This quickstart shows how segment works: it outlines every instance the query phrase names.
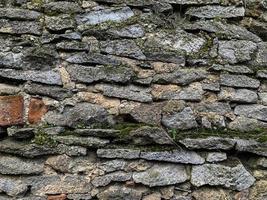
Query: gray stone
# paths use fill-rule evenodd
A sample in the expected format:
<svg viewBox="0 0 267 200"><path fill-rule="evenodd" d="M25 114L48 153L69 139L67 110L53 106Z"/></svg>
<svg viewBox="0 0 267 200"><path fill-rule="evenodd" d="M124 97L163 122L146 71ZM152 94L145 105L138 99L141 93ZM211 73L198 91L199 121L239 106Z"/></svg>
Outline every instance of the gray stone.
<svg viewBox="0 0 267 200"><path fill-rule="evenodd" d="M259 97L260 100L263 105L267 106L267 92L261 92L263 93L258 93ZM0 87L1 89L1 85Z"/></svg>
<svg viewBox="0 0 267 200"><path fill-rule="evenodd" d="M267 70L261 70L257 71L257 76L258 78L267 79Z"/></svg>
<svg viewBox="0 0 267 200"><path fill-rule="evenodd" d="M0 77L10 79L21 81L30 81L47 84L52 85L62 85L61 77L59 73L58 72L53 70L47 71L40 71L30 70L24 71L9 69L0 69Z"/></svg>
<svg viewBox="0 0 267 200"><path fill-rule="evenodd" d="M66 98L68 98L72 96L72 92L70 90L62 88L62 87L53 86L49 86L33 83L29 83L31 84L26 84L24 88L25 92L26 92L29 94L35 95L38 94L38 95L50 97L58 100L62 100Z"/></svg>
<svg viewBox="0 0 267 200"><path fill-rule="evenodd" d="M24 9L12 8L0 8L0 18L7 18L16 20L37 20L41 17L41 13L34 11Z"/></svg>
<svg viewBox="0 0 267 200"><path fill-rule="evenodd" d="M72 80L75 81L86 83L99 82L99 81L110 82L125 83L131 80L134 75L134 73L132 69L126 66L100 66L92 67L76 65L72 65L67 67L67 71L68 71L70 75Z"/></svg>
<svg viewBox="0 0 267 200"><path fill-rule="evenodd" d="M190 107L186 107L181 111L182 112L163 115L162 122L162 124L166 127L170 129L174 129L173 128L181 130L185 130L198 127L194 114L191 108Z"/></svg>
<svg viewBox="0 0 267 200"><path fill-rule="evenodd" d="M220 77L220 84L224 86L234 87L241 88L250 88L257 89L260 85L260 81L249 77L244 75L235 75L225 74L221 74Z"/></svg>
<svg viewBox="0 0 267 200"><path fill-rule="evenodd" d="M226 87L222 88L219 94L218 95L218 99L221 100L233 102L244 103L257 103L258 97L257 93L253 91L247 89L243 89L225 88Z"/></svg>
<svg viewBox="0 0 267 200"><path fill-rule="evenodd" d="M92 182L92 183L95 187L106 186L112 182L124 182L130 180L132 175L131 173L121 172L123 171L119 171L111 173L101 176L99 176L93 179Z"/></svg>
<svg viewBox="0 0 267 200"><path fill-rule="evenodd" d="M181 85L187 85L193 82L201 81L201 80L205 79L208 74L207 71L200 69L193 69L195 70L187 69L179 69L171 73L164 73L156 74L153 79L153 82L156 83L164 83L162 84L171 83Z"/></svg>
<svg viewBox="0 0 267 200"><path fill-rule="evenodd" d="M180 140L179 141L179 142L189 149L200 149L217 150L230 150L234 148L235 144L236 143L234 139L227 138L213 137L209 137L207 138L202 138L192 139L188 138Z"/></svg>
<svg viewBox="0 0 267 200"><path fill-rule="evenodd" d="M131 159L135 159L139 158L140 154L140 150L124 149L98 149L97 152L97 156L101 158L116 158Z"/></svg>
<svg viewBox="0 0 267 200"><path fill-rule="evenodd" d="M40 40L42 44L45 44L57 41L64 40L64 39L71 40L81 40L82 38L81 34L77 32L66 32L68 33L60 34L53 34L45 33L41 36Z"/></svg>
<svg viewBox="0 0 267 200"><path fill-rule="evenodd" d="M230 167L222 165L216 164L203 164L205 165L197 166L193 166L192 171L191 178L191 182L194 186L199 187L204 185L215 186L222 186L226 188L229 188L241 191L248 188L254 184L255 180L255 179L245 168L242 164L237 164L236 166Z"/></svg>
<svg viewBox="0 0 267 200"><path fill-rule="evenodd" d="M173 63L177 64L181 66L185 66L185 57L182 55L177 55L177 53L167 52L162 51L160 52L156 51L154 52L144 52L145 56L146 56L146 60L157 61L159 61L169 63Z"/></svg>
<svg viewBox="0 0 267 200"><path fill-rule="evenodd" d="M54 136L53 139L58 142L68 145L75 145L79 146L90 147L95 148L102 147L109 143L109 140L105 139L101 139L94 137L79 137L73 136L69 135L71 136Z"/></svg>
<svg viewBox="0 0 267 200"><path fill-rule="evenodd" d="M47 113L44 117L44 120L49 124L60 126L76 127L80 125L87 126L99 125L100 123L105 124L109 123L108 122L107 115L107 111L102 107L98 105L87 103L80 103L73 106L75 107L65 108L65 109L63 113L59 113L55 111L51 111Z"/></svg>
<svg viewBox="0 0 267 200"><path fill-rule="evenodd" d="M2 83L4 84L0 84L0 95L13 95L19 93L21 90L19 87L6 84Z"/></svg>
<svg viewBox="0 0 267 200"><path fill-rule="evenodd" d="M154 144L170 145L174 143L173 142L165 130L161 128L157 127L144 126L130 132L129 135L129 139L131 139L132 140L134 144L139 144L143 145Z"/></svg>
<svg viewBox="0 0 267 200"><path fill-rule="evenodd" d="M243 2L241 0L237 0L234 2L225 1L217 0L163 0L165 1L172 4L176 4L189 5L200 5L217 4L227 5L230 4L231 6L232 2L234 4L235 2L238 6L238 4L242 4Z"/></svg>
<svg viewBox="0 0 267 200"><path fill-rule="evenodd" d="M183 88L179 93L178 95L171 99L175 99L189 101L201 101L203 97L204 91L202 88L202 85L198 83L194 84L192 84L187 87Z"/></svg>
<svg viewBox="0 0 267 200"><path fill-rule="evenodd" d="M123 39L123 40L102 41L100 43L100 48L101 52L108 54L120 56L133 58L137 59L142 60L146 59L146 57L141 50L136 44L134 41L130 40Z"/></svg>
<svg viewBox="0 0 267 200"><path fill-rule="evenodd" d="M205 161L202 157L195 152L191 151L181 150L175 150L173 151L169 151L151 152L141 152L140 157L140 158L148 160L157 161L161 161L177 163L190 164L203 164Z"/></svg>
<svg viewBox="0 0 267 200"><path fill-rule="evenodd" d="M218 53L223 59L231 64L235 64L238 63L252 60L252 55L256 52L257 48L257 46L254 42L245 40L234 41L230 40L232 41L219 41Z"/></svg>
<svg viewBox="0 0 267 200"><path fill-rule="evenodd" d="M40 23L33 21L11 21L4 19L0 19L0 33L9 34L26 34L41 35L42 33L42 28Z"/></svg>
<svg viewBox="0 0 267 200"><path fill-rule="evenodd" d="M44 168L44 164L41 162L37 160L31 161L33 160L29 160L23 159L18 157L8 156L1 155L0 160L0 172L1 174L12 175L33 175L40 174L43 172Z"/></svg>
<svg viewBox="0 0 267 200"><path fill-rule="evenodd" d="M23 157L27 157L32 158L45 155L60 154L65 154L71 156L73 156L86 155L87 151L86 148L81 147L77 146L68 146L61 144L56 146L52 148L50 146L33 144L29 144L20 142L16 142L8 139L0 141L0 152L5 153L17 155L19 155Z"/></svg>
<svg viewBox="0 0 267 200"><path fill-rule="evenodd" d="M242 116L238 116L240 117L235 117L237 118L233 121L229 123L228 127L229 129L243 132L254 131L258 130L259 128L263 128L267 127L267 123L262 122L256 119L249 118Z"/></svg>
<svg viewBox="0 0 267 200"><path fill-rule="evenodd" d="M89 49L89 45L83 42L77 41L73 40L75 41L63 41L56 44L56 49L66 51L88 51Z"/></svg>
<svg viewBox="0 0 267 200"><path fill-rule="evenodd" d="M218 38L223 39L230 39L249 40L255 42L262 42L261 38L247 30L246 28L232 24L229 24L222 21L214 20L201 20L197 21L192 24L185 24L185 29L190 30L202 30L210 33L214 33Z"/></svg>
<svg viewBox="0 0 267 200"><path fill-rule="evenodd" d="M255 60L251 62L253 65L258 66L266 67L267 65L267 42L261 42L263 43L258 43L258 51L256 52L256 56Z"/></svg>
<svg viewBox="0 0 267 200"><path fill-rule="evenodd" d="M7 129L8 136L9 136L16 139L29 139L33 138L35 133L35 129L33 128L15 128L11 127Z"/></svg>
<svg viewBox="0 0 267 200"><path fill-rule="evenodd" d="M141 200L142 198L142 196L145 191L144 189L132 188L131 188L124 186L120 186L112 185L103 191L98 194L97 193L97 198L103 200L109 200L113 199L124 200Z"/></svg>
<svg viewBox="0 0 267 200"><path fill-rule="evenodd" d="M255 104L253 105L239 105L235 107L234 113L237 115L242 115L246 117L261 120L267 122L267 106Z"/></svg>
<svg viewBox="0 0 267 200"><path fill-rule="evenodd" d="M120 132L120 130L110 129L89 129L83 128L85 129L77 129L73 130L73 133L76 135L82 136L86 136L86 137L88 136L104 138L111 138L118 137L118 136Z"/></svg>
<svg viewBox="0 0 267 200"><path fill-rule="evenodd" d="M47 28L52 31L61 31L74 28L74 23L75 23L73 19L70 15L64 14L63 15L55 16L46 16L45 19L45 24L46 28Z"/></svg>
<svg viewBox="0 0 267 200"><path fill-rule="evenodd" d="M43 5L41 6L44 8L44 12L47 13L52 13L50 14L57 13L76 13L81 11L82 10L78 3L66 1L59 1L55 2L52 2L46 3Z"/></svg>
<svg viewBox="0 0 267 200"><path fill-rule="evenodd" d="M28 189L27 185L22 182L22 181L14 179L2 177L0 179L0 193L6 193L7 195L12 197L21 196L25 195Z"/></svg>
<svg viewBox="0 0 267 200"><path fill-rule="evenodd" d="M134 172L133 175L133 180L137 183L141 183L150 187L161 186L172 185L185 182L188 178L186 171L184 166L175 164L155 164L149 169L143 172Z"/></svg>
<svg viewBox="0 0 267 200"><path fill-rule="evenodd" d="M251 74L253 73L253 69L252 71L249 67L242 65L227 65L213 64L211 67L212 70L219 71L226 71L231 73L246 74Z"/></svg>
<svg viewBox="0 0 267 200"><path fill-rule="evenodd" d="M23 53L17 53L7 52L4 52L0 53L0 59L1 57L0 64L1 68L8 68L21 69L24 67L20 64L22 63L24 64L22 60Z"/></svg>
<svg viewBox="0 0 267 200"><path fill-rule="evenodd" d="M262 143L258 142L254 140L248 140L240 139L236 139L236 145L235 147L236 151L241 152L247 152L255 154L260 156L264 156L267 157L267 144L266 142Z"/></svg>
<svg viewBox="0 0 267 200"><path fill-rule="evenodd" d="M102 170L106 172L112 172L122 170L126 168L127 162L124 160L115 159L101 163L100 164L98 167Z"/></svg>
<svg viewBox="0 0 267 200"><path fill-rule="evenodd" d="M96 53L92 54L83 53L80 53L73 55L67 58L66 61L70 63L88 65L93 65L97 64L104 65L114 65L116 66L121 65L121 62L117 59L114 57L110 55L105 55Z"/></svg>
<svg viewBox="0 0 267 200"><path fill-rule="evenodd" d="M193 55L194 53L198 53L206 43L206 40L193 34L187 32L180 29L175 30L175 32L171 33L170 33L163 30L160 30L155 33L147 35L146 36L146 40L144 43L144 49L150 49L153 51L154 49L158 49L164 51L176 51L178 56L179 55L185 55L183 54Z"/></svg>
<svg viewBox="0 0 267 200"><path fill-rule="evenodd" d="M143 37L145 34L144 30L142 26L138 24L134 24L134 25L127 26L120 29L111 29L107 31L107 33L115 37L128 38L136 38Z"/></svg>
<svg viewBox="0 0 267 200"><path fill-rule="evenodd" d="M222 161L227 160L227 154L223 152L211 152L209 153L208 154L206 160L209 162L218 162Z"/></svg>
<svg viewBox="0 0 267 200"><path fill-rule="evenodd" d="M152 100L152 96L150 93L151 88L146 88L138 86L130 85L126 86L110 85L104 84L100 84L96 86L97 90L98 90L104 93L102 94L109 97L115 97L123 99L126 99L134 101L145 102L151 102Z"/></svg>
<svg viewBox="0 0 267 200"><path fill-rule="evenodd" d="M81 15L77 15L76 19L78 24L80 25L82 24L93 25L98 24L109 21L119 22L124 21L130 18L135 15L134 14L133 11L128 7L114 7L116 8L105 9L91 12L82 14Z"/></svg>
<svg viewBox="0 0 267 200"><path fill-rule="evenodd" d="M189 8L186 12L187 15L200 18L209 18L207 19L214 18L227 18L242 17L245 15L245 11L244 7L242 7L228 6L228 7L216 5L206 5L208 6L199 7L195 7Z"/></svg>
<svg viewBox="0 0 267 200"><path fill-rule="evenodd" d="M92 198L91 194L68 194L67 197L67 199L72 200L82 200L80 199L85 200L91 200Z"/></svg>
<svg viewBox="0 0 267 200"><path fill-rule="evenodd" d="M199 113L204 113L206 114L213 113L221 115L226 115L233 112L229 104L228 103L218 102L206 102L208 103L201 102L203 103L199 103L195 105L194 104L193 110L195 110Z"/></svg>

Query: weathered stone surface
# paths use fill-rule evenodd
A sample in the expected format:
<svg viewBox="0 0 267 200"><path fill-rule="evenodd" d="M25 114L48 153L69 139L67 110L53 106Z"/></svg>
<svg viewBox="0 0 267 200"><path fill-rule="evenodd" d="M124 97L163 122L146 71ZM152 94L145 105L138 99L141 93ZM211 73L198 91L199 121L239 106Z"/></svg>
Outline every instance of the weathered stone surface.
<svg viewBox="0 0 267 200"><path fill-rule="evenodd" d="M94 137L85 137L67 136L54 136L53 138L54 140L67 145L75 145L87 147L91 147L95 148L102 147L109 143L109 140L105 139L101 139Z"/></svg>
<svg viewBox="0 0 267 200"><path fill-rule="evenodd" d="M80 103L73 106L75 107L65 108L65 109L63 113L59 113L55 111L51 111L47 113L44 117L44 120L49 124L57 125L58 126L62 126L75 127L82 124L82 125L87 126L92 126L101 123L106 124L108 123L107 114L106 110L102 107L101 106L88 103Z"/></svg>
<svg viewBox="0 0 267 200"><path fill-rule="evenodd" d="M267 92L261 92L263 93L258 93L259 97L260 100L263 105L267 106Z"/></svg>
<svg viewBox="0 0 267 200"><path fill-rule="evenodd" d="M167 185L172 185L185 182L188 178L186 171L184 167L185 166L174 164L155 164L149 169L143 172L137 172L133 173L133 180L137 183L141 183L145 185L147 185L151 187Z"/></svg>
<svg viewBox="0 0 267 200"><path fill-rule="evenodd" d="M89 46L88 44L83 42L77 41L73 40L75 41L63 41L56 44L56 49L64 51L87 51L89 50Z"/></svg>
<svg viewBox="0 0 267 200"><path fill-rule="evenodd" d="M22 182L22 181L9 178L1 177L0 182L0 191L1 193L5 193L9 196L14 197L18 196L22 196L26 193L28 189L27 185Z"/></svg>
<svg viewBox="0 0 267 200"><path fill-rule="evenodd" d="M257 103L258 97L257 93L253 91L245 89L241 89L227 88L222 88L219 94L218 95L218 99L221 100L234 102L243 103Z"/></svg>
<svg viewBox="0 0 267 200"><path fill-rule="evenodd" d="M189 54L193 54L199 52L204 45L206 44L206 40L193 34L185 32L185 31L179 29L172 33L165 32L163 31L159 31L156 33L151 34L147 35L146 41L144 44L145 48L153 50L154 49L160 49L170 51L177 51L177 55L183 55L184 53Z"/></svg>
<svg viewBox="0 0 267 200"><path fill-rule="evenodd" d="M51 31L61 31L74 28L74 22L73 18L69 15L63 14L64 15L56 16L46 16L45 18L45 22L46 28L47 28Z"/></svg>
<svg viewBox="0 0 267 200"><path fill-rule="evenodd" d="M0 69L0 77L10 79L21 81L30 81L47 84L52 85L62 85L62 83L60 75L57 71L52 70L48 71L42 71L32 70L24 71L9 69Z"/></svg>
<svg viewBox="0 0 267 200"><path fill-rule="evenodd" d="M257 89L260 85L260 81L249 77L244 75L235 75L225 74L221 74L220 77L220 84L224 86L234 87L241 88L250 88Z"/></svg>
<svg viewBox="0 0 267 200"><path fill-rule="evenodd" d="M257 73L257 77L264 79L267 79L267 70L259 70Z"/></svg>
<svg viewBox="0 0 267 200"><path fill-rule="evenodd" d="M242 65L225 65L213 64L211 67L212 70L219 71L226 71L231 73L246 74L251 74L253 73L253 69L252 71L249 67Z"/></svg>
<svg viewBox="0 0 267 200"><path fill-rule="evenodd" d="M261 38L247 30L246 28L232 24L229 24L222 21L214 20L199 20L192 24L187 24L185 25L185 29L192 30L202 30L206 31L210 33L215 33L218 38L223 39L231 39L250 40L256 42L260 42Z"/></svg>
<svg viewBox="0 0 267 200"><path fill-rule="evenodd" d="M58 100L62 100L64 99L72 96L72 92L69 90L61 87L55 86L49 86L33 83L29 84L26 84L24 88L24 90L28 93L33 95L36 94L43 96L45 96L53 98Z"/></svg>
<svg viewBox="0 0 267 200"><path fill-rule="evenodd" d="M46 3L43 5L42 6L44 9L45 13L76 13L81 11L81 8L78 3L66 1L60 1L58 2L52 2Z"/></svg>
<svg viewBox="0 0 267 200"><path fill-rule="evenodd" d="M115 37L128 38L136 38L143 37L145 34L144 30L142 26L138 24L134 24L134 25L127 26L123 28L119 29L111 29L106 32L109 34L110 34Z"/></svg>
<svg viewBox="0 0 267 200"><path fill-rule="evenodd" d="M207 71L200 69L196 69L192 70L188 69L179 69L171 73L166 73L156 74L153 79L153 82L156 83L164 83L162 84L171 83L181 85L187 85L193 82L201 81L201 80L205 79L208 73L207 72Z"/></svg>
<svg viewBox="0 0 267 200"><path fill-rule="evenodd" d="M207 114L211 114L226 115L232 112L232 110L229 104L228 103L218 102L208 102L206 103L202 102L204 103L199 103L195 105L194 104L193 110L195 110L200 113Z"/></svg>
<svg viewBox="0 0 267 200"><path fill-rule="evenodd" d="M222 189L219 189L204 187L201 188L193 192L192 196L196 199L199 200L203 200L207 199L212 200L231 200L232 198L229 192ZM241 198L240 200L242 200Z"/></svg>
<svg viewBox="0 0 267 200"><path fill-rule="evenodd" d="M62 194L60 195L49 195L47 198L47 200L66 200L67 196L66 194Z"/></svg>
<svg viewBox="0 0 267 200"><path fill-rule="evenodd" d="M23 122L24 103L23 97L21 96L0 96L0 126L6 126L22 124Z"/></svg>
<svg viewBox="0 0 267 200"><path fill-rule="evenodd" d="M156 127L144 126L130 132L129 135L129 139L133 141L134 144L139 144L143 145L152 144L162 144L162 145L166 144L170 145L174 143L172 142L171 138L168 135L166 131L164 129Z"/></svg>
<svg viewBox="0 0 267 200"><path fill-rule="evenodd" d="M111 186L109 187L105 190L104 191L97 194L97 197L102 200L118 199L129 200L141 200L142 196L142 195L145 191L144 189L132 188L123 186L123 187L118 186L114 185L116 186Z"/></svg>
<svg viewBox="0 0 267 200"><path fill-rule="evenodd" d="M89 65L93 65L97 64L104 65L116 65L116 66L121 64L121 62L117 59L110 55L106 55L95 53L93 54L79 53L77 54L76 54L67 58L66 61L70 63L78 64Z"/></svg>
<svg viewBox="0 0 267 200"><path fill-rule="evenodd" d="M134 75L134 73L132 69L128 67L120 66L100 66L92 67L84 66L72 65L67 67L67 71L68 71L70 75L72 80L80 82L89 83L101 81L110 82L125 83L131 80Z"/></svg>
<svg viewBox="0 0 267 200"><path fill-rule="evenodd" d="M19 87L6 84L1 84L0 82L0 95L13 95L19 93L21 90Z"/></svg>
<svg viewBox="0 0 267 200"><path fill-rule="evenodd" d="M76 129L72 132L76 135L83 136L85 136L83 137L88 136L104 138L110 138L117 137L120 132L119 130L111 129Z"/></svg>
<svg viewBox="0 0 267 200"><path fill-rule="evenodd" d="M29 123L34 124L39 123L44 115L45 115L46 112L47 114L48 108L44 103L42 99L35 98L31 98L29 106L28 115L28 119Z"/></svg>
<svg viewBox="0 0 267 200"><path fill-rule="evenodd" d="M97 156L103 158L116 158L131 159L135 159L139 158L140 152L140 150L123 149L98 149L97 152Z"/></svg>
<svg viewBox="0 0 267 200"><path fill-rule="evenodd" d="M105 186L111 183L112 182L124 182L130 180L132 175L130 174L132 173L126 173L121 171L117 171L117 172L110 173L102 176L97 177L92 180L92 184L96 187Z"/></svg>
<svg viewBox="0 0 267 200"><path fill-rule="evenodd" d="M127 40L123 39L124 40L120 40L104 41L100 42L100 46L101 52L108 54L120 56L133 58L143 60L146 58L142 51L141 50L135 43L135 42L131 40Z"/></svg>
<svg viewBox="0 0 267 200"><path fill-rule="evenodd" d="M21 20L37 20L41 15L41 13L34 11L24 9L8 8L0 8L0 18L5 18Z"/></svg>
<svg viewBox="0 0 267 200"><path fill-rule="evenodd" d="M266 67L267 65L267 42L261 42L263 43L259 43L258 46L258 53L257 51L255 61L252 61L252 63L253 65Z"/></svg>
<svg viewBox="0 0 267 200"><path fill-rule="evenodd" d="M0 19L0 33L5 33L18 35L16 34L26 34L41 35L41 26L38 22L30 21L11 21L4 19Z"/></svg>
<svg viewBox="0 0 267 200"><path fill-rule="evenodd" d="M137 86L132 85L126 86L110 85L104 84L100 84L96 86L97 90L101 91L103 94L104 95L110 97L114 97L136 101L143 102L151 102L152 100L152 96L150 93L151 88L148 88Z"/></svg>
<svg viewBox="0 0 267 200"><path fill-rule="evenodd" d="M11 127L7 129L8 136L12 137L16 139L29 139L33 138L35 130L34 128L17 128Z"/></svg>
<svg viewBox="0 0 267 200"><path fill-rule="evenodd" d="M100 10L87 13L79 15L76 18L77 22L79 25L82 24L92 25L99 24L104 22L111 21L117 22L124 21L130 18L135 15L134 14L133 11L128 7L116 7L118 8L113 8Z"/></svg>
<svg viewBox="0 0 267 200"><path fill-rule="evenodd" d="M191 108L189 107L187 107L182 110L182 111L178 113L174 113L163 115L162 122L163 125L168 128L171 129L173 128L181 130L185 130L198 127L194 114Z"/></svg>
<svg viewBox="0 0 267 200"><path fill-rule="evenodd" d="M227 154L223 152L211 152L209 153L208 154L206 160L209 162L218 162L223 161L227 159Z"/></svg>
<svg viewBox="0 0 267 200"><path fill-rule="evenodd" d="M65 39L66 40L72 40L76 41L76 40L80 41L82 38L81 34L77 32L66 32L68 33L60 34L55 34L43 33L42 37L40 39L41 43L43 44L52 43L50 42L60 41Z"/></svg>
<svg viewBox="0 0 267 200"><path fill-rule="evenodd" d="M244 7L240 7L230 6L227 7L215 5L209 6L211 5L206 5L208 6L198 7L193 7L187 10L186 14L192 16L200 18L206 18L210 19L211 18L227 18L242 17L245 15L245 11Z"/></svg>
<svg viewBox="0 0 267 200"><path fill-rule="evenodd" d="M267 123L260 121L256 119L248 118L243 116L239 116L233 121L228 124L229 129L243 132L252 131L258 130L259 129L267 127Z"/></svg>
<svg viewBox="0 0 267 200"><path fill-rule="evenodd" d="M7 140L2 140L0 143L0 152L17 155L21 155L20 156L32 158L45 155L58 154L65 154L70 156L74 156L85 155L87 154L86 148L75 146L67 146L62 144L52 148L49 146L32 144L12 141L13 140L5 139Z"/></svg>
<svg viewBox="0 0 267 200"><path fill-rule="evenodd" d="M194 139L186 138L188 139L179 140L179 142L185 146L190 149L199 149L218 150L229 150L234 148L235 144L236 143L234 139L225 138L215 137L209 137L207 138L202 138L204 139L198 138L199 139Z"/></svg>
<svg viewBox="0 0 267 200"><path fill-rule="evenodd" d="M195 152L191 151L181 150L175 150L173 151L169 151L151 152L141 152L140 157L140 158L148 160L157 161L163 161L176 163L191 164L202 164L205 162L203 158Z"/></svg>
<svg viewBox="0 0 267 200"><path fill-rule="evenodd" d="M257 200L255 199L264 200L267 196L267 181L265 180L260 180L255 183L256 184L252 187L249 197L249 199L253 199Z"/></svg>
<svg viewBox="0 0 267 200"><path fill-rule="evenodd" d="M43 170L44 166L42 162L38 161L34 161L22 159L17 157L9 156L5 156L1 155L0 160L0 172L1 174L14 175L19 175L23 174L26 175L30 175L39 174L43 172Z"/></svg>
<svg viewBox="0 0 267 200"><path fill-rule="evenodd" d="M235 149L240 152L247 152L252 153L258 155L267 157L267 143L261 143L254 140L250 140L238 139L236 141L236 145Z"/></svg>
<svg viewBox="0 0 267 200"><path fill-rule="evenodd" d="M236 115L242 115L246 117L261 120L267 122L267 106L259 105L256 104L252 105L240 105L236 106L235 111L234 111Z"/></svg>
<svg viewBox="0 0 267 200"><path fill-rule="evenodd" d="M252 60L252 56L255 51L257 50L257 46L254 42L243 40L239 40L241 41L219 41L219 45L218 52L221 57L231 64L233 64L248 61Z"/></svg>

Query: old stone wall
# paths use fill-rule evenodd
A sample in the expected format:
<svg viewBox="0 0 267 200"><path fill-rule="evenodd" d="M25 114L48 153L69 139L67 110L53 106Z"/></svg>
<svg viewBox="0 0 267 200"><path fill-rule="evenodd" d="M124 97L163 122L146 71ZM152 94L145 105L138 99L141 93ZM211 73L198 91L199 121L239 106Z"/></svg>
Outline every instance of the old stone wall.
<svg viewBox="0 0 267 200"><path fill-rule="evenodd" d="M14 199L28 200L160 200L267 200L267 0L72 0L0 0L0 200Z"/></svg>

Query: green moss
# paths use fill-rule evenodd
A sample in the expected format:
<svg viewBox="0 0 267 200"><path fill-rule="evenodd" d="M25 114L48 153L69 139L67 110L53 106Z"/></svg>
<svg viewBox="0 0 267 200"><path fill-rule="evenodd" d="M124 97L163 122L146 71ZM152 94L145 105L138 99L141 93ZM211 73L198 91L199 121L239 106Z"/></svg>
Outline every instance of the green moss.
<svg viewBox="0 0 267 200"><path fill-rule="evenodd" d="M119 137L123 138L128 137L130 132L139 128L143 126L151 126L143 123L120 123L115 125L114 124L113 128L120 131Z"/></svg>
<svg viewBox="0 0 267 200"><path fill-rule="evenodd" d="M171 130L168 130L168 134L176 141L178 141L187 138L194 138L192 139L201 138L205 138L213 136L215 137L232 138L249 139L253 139L260 142L267 142L267 129L260 129L252 131L246 132L235 131L231 130L219 129L198 129L186 131L181 131L173 129L169 129Z"/></svg>
<svg viewBox="0 0 267 200"><path fill-rule="evenodd" d="M36 131L34 139L33 138L32 142L39 145L45 145L52 146L50 147L56 146L57 142L56 141L52 139L52 137L47 134L43 129L44 128L38 128L40 129L36 129L38 130Z"/></svg>

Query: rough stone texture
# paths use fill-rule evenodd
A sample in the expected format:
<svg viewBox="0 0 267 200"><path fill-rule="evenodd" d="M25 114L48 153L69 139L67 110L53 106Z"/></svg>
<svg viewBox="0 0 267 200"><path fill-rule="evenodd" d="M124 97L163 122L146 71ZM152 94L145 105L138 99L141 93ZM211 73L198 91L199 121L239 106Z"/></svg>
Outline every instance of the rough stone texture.
<svg viewBox="0 0 267 200"><path fill-rule="evenodd" d="M152 187L166 185L171 185L184 182L188 179L185 168L183 166L179 165L170 164L166 165L160 165L158 164L156 165L144 172L138 172L133 174L133 180L137 183L141 183L148 186Z"/></svg>
<svg viewBox="0 0 267 200"><path fill-rule="evenodd" d="M240 105L235 108L235 114L238 115L242 115L246 117L261 120L267 122L267 107L262 105Z"/></svg>
<svg viewBox="0 0 267 200"><path fill-rule="evenodd" d="M250 88L257 89L260 85L260 81L249 77L244 75L238 75L222 74L220 77L220 81L221 85L225 86L241 88Z"/></svg>
<svg viewBox="0 0 267 200"><path fill-rule="evenodd" d="M222 165L216 164L205 164L201 166L193 166L192 171L191 181L193 185L198 186L208 185L213 186L222 186L228 188L232 188L241 191L248 188L255 183L255 178L246 170L242 164L239 164L233 167L230 167Z"/></svg>
<svg viewBox="0 0 267 200"><path fill-rule="evenodd" d="M24 108L23 103L24 101L22 96L1 96L0 99L0 126L7 126L21 124L23 123L23 116Z"/></svg>
<svg viewBox="0 0 267 200"><path fill-rule="evenodd" d="M229 101L233 102L244 103L257 103L258 97L257 93L253 91L245 89L241 89L227 88L222 88L219 94L218 95L219 100Z"/></svg>
<svg viewBox="0 0 267 200"><path fill-rule="evenodd" d="M119 158L130 159L134 159L139 158L140 152L140 150L123 149L98 149L97 152L98 157L109 158Z"/></svg>
<svg viewBox="0 0 267 200"><path fill-rule="evenodd" d="M185 13L188 15L200 18L226 18L241 17L245 15L245 9L242 7L228 6L230 7L216 6L209 6L210 5L201 7L193 8L195 7L188 9L189 10Z"/></svg>
<svg viewBox="0 0 267 200"><path fill-rule="evenodd" d="M210 152L212 153L208 153L206 160L209 162L218 162L223 161L227 159L227 155L226 153L216 152Z"/></svg>
<svg viewBox="0 0 267 200"><path fill-rule="evenodd" d="M41 121L41 120L44 115L48 110L47 106L44 103L41 99L36 98L32 98L30 101L29 107L28 116L29 123L34 124L35 124Z"/></svg>
<svg viewBox="0 0 267 200"><path fill-rule="evenodd" d="M252 55L257 49L257 45L254 43L250 41L241 40L239 41L219 41L219 47L218 52L221 57L231 64L233 64L241 62L249 61L252 59Z"/></svg>

